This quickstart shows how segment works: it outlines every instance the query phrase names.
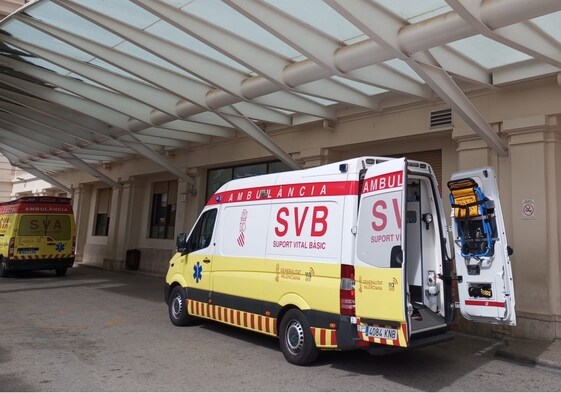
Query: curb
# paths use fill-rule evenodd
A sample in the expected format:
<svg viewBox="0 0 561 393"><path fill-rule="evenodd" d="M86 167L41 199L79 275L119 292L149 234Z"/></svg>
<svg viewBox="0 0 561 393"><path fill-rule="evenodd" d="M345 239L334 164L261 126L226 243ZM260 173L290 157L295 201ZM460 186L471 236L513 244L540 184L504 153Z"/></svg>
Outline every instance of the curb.
<svg viewBox="0 0 561 393"><path fill-rule="evenodd" d="M498 349L495 354L495 357L501 358L519 363L530 365L537 365L537 358L531 356L502 349Z"/></svg>
<svg viewBox="0 0 561 393"><path fill-rule="evenodd" d="M495 357L504 359L531 366L540 366L559 371L561 371L561 343L557 342L541 342L524 340L508 340L505 347L497 349L495 353Z"/></svg>

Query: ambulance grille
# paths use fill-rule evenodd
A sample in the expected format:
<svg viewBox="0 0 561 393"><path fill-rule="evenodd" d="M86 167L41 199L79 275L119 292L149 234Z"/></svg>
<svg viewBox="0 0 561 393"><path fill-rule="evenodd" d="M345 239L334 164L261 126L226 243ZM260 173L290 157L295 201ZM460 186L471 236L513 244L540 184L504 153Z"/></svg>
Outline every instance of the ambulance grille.
<svg viewBox="0 0 561 393"><path fill-rule="evenodd" d="M452 111L449 107L448 109L442 109L444 110L432 111L430 114L430 128L433 128L445 126L452 126Z"/></svg>

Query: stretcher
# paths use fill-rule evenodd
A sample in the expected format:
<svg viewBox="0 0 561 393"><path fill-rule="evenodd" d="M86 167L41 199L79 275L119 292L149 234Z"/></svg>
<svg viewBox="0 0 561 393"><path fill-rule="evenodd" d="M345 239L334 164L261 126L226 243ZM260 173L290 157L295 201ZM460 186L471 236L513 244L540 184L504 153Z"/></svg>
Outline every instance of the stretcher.
<svg viewBox="0 0 561 393"><path fill-rule="evenodd" d="M449 181L447 186L450 190L449 196L451 205L454 210L453 217L457 232L457 240L460 244L461 254L465 259L488 257L493 255L494 251L494 204L483 193L475 180L468 178Z"/></svg>

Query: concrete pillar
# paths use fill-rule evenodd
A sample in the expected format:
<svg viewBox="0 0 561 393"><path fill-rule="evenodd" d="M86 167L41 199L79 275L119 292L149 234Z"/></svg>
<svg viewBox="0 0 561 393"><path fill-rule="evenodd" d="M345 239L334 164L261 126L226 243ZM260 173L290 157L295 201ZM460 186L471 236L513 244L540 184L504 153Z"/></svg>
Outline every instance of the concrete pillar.
<svg viewBox="0 0 561 393"><path fill-rule="evenodd" d="M340 155L339 157L338 153L329 149L319 147L317 148L309 149L300 151L297 155L297 160L301 163L304 168L309 168L327 164L339 160Z"/></svg>
<svg viewBox="0 0 561 393"><path fill-rule="evenodd" d="M513 265L518 321L518 327L512 332L518 336L542 339L560 338L561 309L560 240L561 211L558 206L561 195L561 142L558 116L537 115L503 122L503 129L509 136L511 169L512 193L513 246L514 250Z"/></svg>
<svg viewBox="0 0 561 393"><path fill-rule="evenodd" d="M120 221L120 211L122 195L122 187L113 187L111 195L110 216L107 240L103 261L103 268L110 270L124 270L124 261L119 257L117 252L118 236Z"/></svg>
<svg viewBox="0 0 561 393"><path fill-rule="evenodd" d="M206 181L205 179L206 171L201 169L188 169L186 173L194 180L194 184L189 184L179 178L178 183L178 201L176 215L175 233L176 235L182 232L189 232L192 226L195 222L202 209L206 203Z"/></svg>
<svg viewBox="0 0 561 393"><path fill-rule="evenodd" d="M133 202L134 190L134 178L131 177L128 181L121 181L122 186L119 190L120 195L119 208L113 215L117 221L116 223L115 232L113 232L113 243L115 259L121 264L125 259L127 249L131 248L131 227L134 216Z"/></svg>
<svg viewBox="0 0 561 393"><path fill-rule="evenodd" d="M89 216L91 201L92 186L84 184L79 184L77 188L73 188L73 197L72 201L76 224L76 261L82 261L85 244L88 236L89 220Z"/></svg>

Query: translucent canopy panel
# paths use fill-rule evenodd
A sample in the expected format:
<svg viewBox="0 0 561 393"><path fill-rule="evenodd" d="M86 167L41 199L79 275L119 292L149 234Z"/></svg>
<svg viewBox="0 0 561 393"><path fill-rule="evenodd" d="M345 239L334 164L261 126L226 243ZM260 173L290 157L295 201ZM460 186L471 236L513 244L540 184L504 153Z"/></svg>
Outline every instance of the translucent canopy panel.
<svg viewBox="0 0 561 393"><path fill-rule="evenodd" d="M21 110L28 111L30 136L47 127L53 131L39 141L29 140L35 157L30 161L28 148L19 143L0 146L12 164L43 177L75 167L116 188L119 184L97 168L91 157L109 157L109 161L143 156L189 184L192 180L159 152L192 148L246 135L292 169L301 165L265 131L337 118L351 114L385 110L422 101L432 102L438 94L491 148L504 155L507 148L472 104L462 88L497 88L531 78L544 78L561 72L561 1L498 0L468 3L439 0L44 0L31 3L0 22L0 86L6 87L0 100L0 110L22 117ZM62 149L53 155L45 145L59 146L60 141L74 142L74 137L82 141L67 152Z"/></svg>
<svg viewBox="0 0 561 393"><path fill-rule="evenodd" d="M363 32L330 7L322 0L308 0L304 1L298 0L267 0L268 3L300 20L322 31L340 41L347 43L352 40L356 40L359 37L365 37Z"/></svg>
<svg viewBox="0 0 561 393"><path fill-rule="evenodd" d="M122 41L122 39L108 31L101 28L92 22L77 15L58 5L48 1L42 1L35 6L28 9L26 13L36 19L42 20L48 23L54 20L57 21L56 25L61 28L70 31L79 32L80 35L85 36L109 46L113 46ZM108 11L117 12L114 6L116 2L111 2L103 1L103 6ZM100 2L87 0L83 2L85 6L93 7ZM128 14L133 14L130 9Z"/></svg>
<svg viewBox="0 0 561 393"><path fill-rule="evenodd" d="M546 15L530 20L534 23L544 32L552 38L561 45L561 12L557 12L550 14Z"/></svg>
<svg viewBox="0 0 561 393"><path fill-rule="evenodd" d="M506 65L524 61L532 58L529 55L480 35L474 36L450 43L449 45L457 50L464 55L470 58L488 69L492 69Z"/></svg>
<svg viewBox="0 0 561 393"><path fill-rule="evenodd" d="M447 12L451 10L450 6L443 0L424 0L420 1L416 0L403 0L399 1L391 0L376 0L376 2L403 19L411 23L416 23Z"/></svg>

